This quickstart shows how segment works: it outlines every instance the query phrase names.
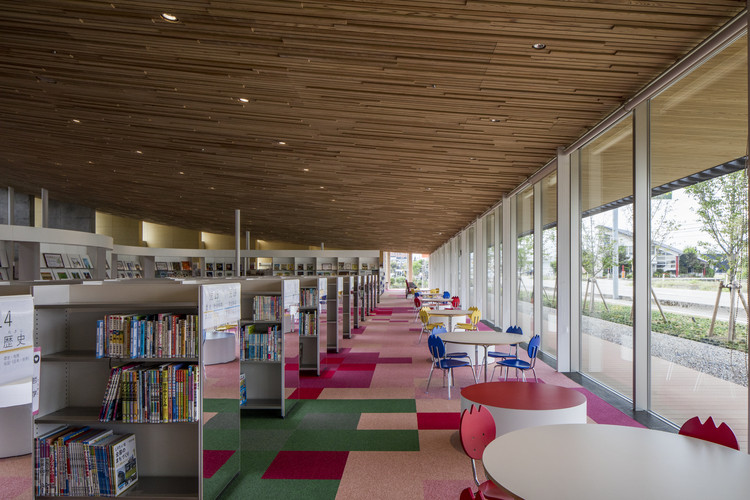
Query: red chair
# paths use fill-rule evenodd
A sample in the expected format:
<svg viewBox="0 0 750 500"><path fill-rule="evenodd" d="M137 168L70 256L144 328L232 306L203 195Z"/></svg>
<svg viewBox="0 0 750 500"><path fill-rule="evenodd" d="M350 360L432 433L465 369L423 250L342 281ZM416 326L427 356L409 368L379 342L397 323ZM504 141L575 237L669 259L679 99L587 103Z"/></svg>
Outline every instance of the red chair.
<svg viewBox="0 0 750 500"><path fill-rule="evenodd" d="M464 489L461 493L459 500L485 500L486 498L480 489L476 492L476 496L473 492L471 487Z"/></svg>
<svg viewBox="0 0 750 500"><path fill-rule="evenodd" d="M419 312L422 306L422 304L421 299L417 296L415 296L413 300L414 300L415 312L415 322L419 317Z"/></svg>
<svg viewBox="0 0 750 500"><path fill-rule="evenodd" d="M485 407L471 405L470 410L464 410L461 415L459 430L462 447L465 453L471 458L474 482L486 499L493 499L508 500L516 498L512 493L488 480L480 484L477 474L476 460L480 460L486 447L496 436L496 429L494 420L489 411Z"/></svg>
<svg viewBox="0 0 750 500"><path fill-rule="evenodd" d="M446 309L456 309L460 307L460 298L457 296L453 296L451 300L451 305L450 307L446 307Z"/></svg>
<svg viewBox="0 0 750 500"><path fill-rule="evenodd" d="M709 416L705 423L701 424L699 417L695 416L685 422L679 430L679 434L704 440L732 448L736 450L740 450L738 441L734 433L728 425L722 422L717 428L711 416Z"/></svg>

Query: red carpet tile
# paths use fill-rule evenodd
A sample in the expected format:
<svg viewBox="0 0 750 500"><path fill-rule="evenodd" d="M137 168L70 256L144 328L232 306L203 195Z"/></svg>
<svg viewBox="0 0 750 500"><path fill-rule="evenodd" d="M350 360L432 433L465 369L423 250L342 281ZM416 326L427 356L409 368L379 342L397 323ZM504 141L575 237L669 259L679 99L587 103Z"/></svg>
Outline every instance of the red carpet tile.
<svg viewBox="0 0 750 500"><path fill-rule="evenodd" d="M287 399L318 399L323 389L321 388L297 388Z"/></svg>
<svg viewBox="0 0 750 500"><path fill-rule="evenodd" d="M299 370L299 366L298 363L287 363L289 362L285 363L285 370L290 371L297 371Z"/></svg>
<svg viewBox="0 0 750 500"><path fill-rule="evenodd" d="M351 353L347 355L343 363L349 364L354 363L376 363L379 358L379 352L359 352L357 353Z"/></svg>
<svg viewBox="0 0 750 500"><path fill-rule="evenodd" d="M418 412L417 415L418 430L430 430L443 429L450 430L459 428L460 417L460 413L456 412L436 412L424 413Z"/></svg>
<svg viewBox="0 0 750 500"><path fill-rule="evenodd" d="M234 450L203 450L203 478L211 478L229 459L235 452Z"/></svg>
<svg viewBox="0 0 750 500"><path fill-rule="evenodd" d="M318 480L341 480L349 453L349 451L280 451L262 477L262 479L295 479Z"/></svg>

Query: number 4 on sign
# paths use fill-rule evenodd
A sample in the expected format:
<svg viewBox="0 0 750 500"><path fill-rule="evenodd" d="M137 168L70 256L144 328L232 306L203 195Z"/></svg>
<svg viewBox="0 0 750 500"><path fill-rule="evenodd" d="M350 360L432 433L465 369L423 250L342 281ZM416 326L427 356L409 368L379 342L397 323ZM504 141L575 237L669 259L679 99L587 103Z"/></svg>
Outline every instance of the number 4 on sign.
<svg viewBox="0 0 750 500"><path fill-rule="evenodd" d="M9 328L12 324L11 316L11 312L10 310L6 313L5 318L3 321L3 324L7 324ZM0 325L0 328L2 328L2 325Z"/></svg>

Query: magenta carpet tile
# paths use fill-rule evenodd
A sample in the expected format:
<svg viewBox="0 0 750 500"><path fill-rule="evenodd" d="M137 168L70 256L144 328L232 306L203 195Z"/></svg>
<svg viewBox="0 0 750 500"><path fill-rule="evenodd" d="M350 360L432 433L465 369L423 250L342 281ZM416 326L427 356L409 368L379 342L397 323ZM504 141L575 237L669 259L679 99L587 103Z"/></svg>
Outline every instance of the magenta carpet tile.
<svg viewBox="0 0 750 500"><path fill-rule="evenodd" d="M234 450L203 450L203 478L211 478L229 459L235 452Z"/></svg>
<svg viewBox="0 0 750 500"><path fill-rule="evenodd" d="M295 390L287 399L318 399L322 392L323 388L304 388L300 387Z"/></svg>
<svg viewBox="0 0 750 500"><path fill-rule="evenodd" d="M376 308L372 310L372 314L377 315L390 315L394 312L390 308L386 309L380 308Z"/></svg>
<svg viewBox="0 0 750 500"><path fill-rule="evenodd" d="M349 453L348 451L280 451L263 475L261 479L293 479L316 480L341 480Z"/></svg>
<svg viewBox="0 0 750 500"><path fill-rule="evenodd" d="M418 412L417 415L418 430L432 430L443 429L448 430L459 429L460 413L456 412L432 412L428 413Z"/></svg>
<svg viewBox="0 0 750 500"><path fill-rule="evenodd" d="M599 424L608 424L637 427L646 427L634 420L586 389L581 387L574 389L585 395L587 399L587 416Z"/></svg>
<svg viewBox="0 0 750 500"><path fill-rule="evenodd" d="M353 363L347 363L341 364L338 368L338 370L343 371L374 371L376 367L376 363L360 363L357 362Z"/></svg>
<svg viewBox="0 0 750 500"><path fill-rule="evenodd" d="M285 363L285 370L290 371L298 371L299 369L299 367L298 363Z"/></svg>
<svg viewBox="0 0 750 500"><path fill-rule="evenodd" d="M307 377L300 379L300 387L309 388L369 388L373 377L373 371L338 371L338 369L330 379L324 379L320 377Z"/></svg>
<svg viewBox="0 0 750 500"><path fill-rule="evenodd" d="M356 353L351 353L345 357L345 360L341 363L377 363L379 356L379 352L358 352Z"/></svg>
<svg viewBox="0 0 750 500"><path fill-rule="evenodd" d="M360 327L358 328L353 328L352 330L352 334L360 334L364 333L366 327Z"/></svg>
<svg viewBox="0 0 750 500"><path fill-rule="evenodd" d="M409 307L394 307L392 308L391 309L392 313L397 314L409 313L413 313L415 312L413 308Z"/></svg>

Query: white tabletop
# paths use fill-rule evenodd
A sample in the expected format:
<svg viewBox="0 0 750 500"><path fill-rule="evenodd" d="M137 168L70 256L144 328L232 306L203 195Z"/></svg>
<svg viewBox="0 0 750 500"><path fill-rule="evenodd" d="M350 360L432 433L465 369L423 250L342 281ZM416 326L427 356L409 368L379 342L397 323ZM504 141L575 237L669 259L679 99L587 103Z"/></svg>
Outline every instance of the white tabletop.
<svg viewBox="0 0 750 500"><path fill-rule="evenodd" d="M463 316L467 316L471 314L471 311L459 309L444 309L442 310L433 310L429 312L429 316L443 316L448 317Z"/></svg>
<svg viewBox="0 0 750 500"><path fill-rule="evenodd" d="M483 464L489 478L526 500L555 498L583 500L618 499L707 499L711 498L747 500L750 496L750 455L722 446L677 434L636 427L590 424L568 424L525 428L498 437L484 451Z"/></svg>
<svg viewBox="0 0 750 500"><path fill-rule="evenodd" d="M526 334L516 334L504 332L488 331L457 331L453 332L448 332L438 335L446 342L461 344L490 346L491 345L509 345L529 341L530 336ZM435 314L430 313L431 316Z"/></svg>

